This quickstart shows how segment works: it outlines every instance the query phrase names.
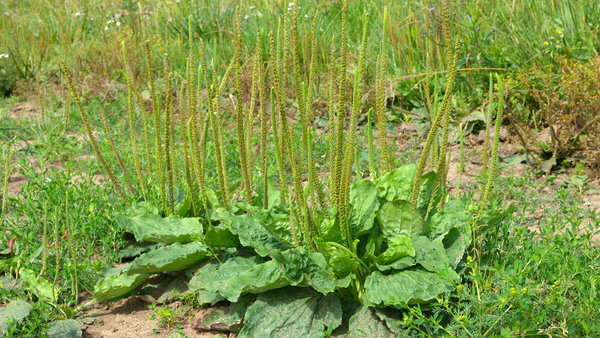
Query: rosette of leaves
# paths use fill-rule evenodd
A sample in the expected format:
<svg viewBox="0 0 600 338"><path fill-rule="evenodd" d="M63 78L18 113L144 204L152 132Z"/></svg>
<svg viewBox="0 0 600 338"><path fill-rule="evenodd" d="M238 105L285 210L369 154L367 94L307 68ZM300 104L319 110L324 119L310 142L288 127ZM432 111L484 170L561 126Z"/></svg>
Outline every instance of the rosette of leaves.
<svg viewBox="0 0 600 338"><path fill-rule="evenodd" d="M402 309L410 305L426 303L451 290L460 282L461 261L472 240L471 227L475 220L461 200L452 200L436 211L440 194L434 194L436 174L431 171L422 177L417 208L409 202L415 177L416 165L412 164L396 169L374 181L361 180L351 186L348 224L351 246L347 246L341 235L339 220L334 209L327 217L317 211L312 215L317 233L312 239L315 249L295 247L290 228L290 211L284 206L273 206L270 210L240 202L228 211L217 205L206 213L211 216L212 226L207 226L207 219L170 217L164 218L152 213L117 216L118 223L129 232L133 233L138 243L146 243L148 249L120 271L110 274L95 286L95 301L104 301L124 296L142 285L151 274L188 269L189 292L197 292L202 303L215 303L222 300L247 304L236 312L243 325L234 325L237 331L241 326L240 337L285 337L287 333L303 333L308 337L323 337L327 331L343 336L354 336L363 331L380 336L398 334L401 330L382 309ZM497 221L505 215L496 211L486 213L484 219ZM354 310L345 312L347 306Z"/></svg>

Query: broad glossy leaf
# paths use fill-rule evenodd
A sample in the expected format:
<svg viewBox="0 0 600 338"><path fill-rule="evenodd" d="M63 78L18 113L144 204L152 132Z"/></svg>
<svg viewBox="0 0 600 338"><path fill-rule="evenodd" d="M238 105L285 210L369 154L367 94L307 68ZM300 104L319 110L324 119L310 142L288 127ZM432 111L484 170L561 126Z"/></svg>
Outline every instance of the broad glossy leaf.
<svg viewBox="0 0 600 338"><path fill-rule="evenodd" d="M291 285L311 286L316 290L323 293L328 293L333 292L337 289L347 287L354 275L350 274L346 274L345 278L338 279L331 267L327 263L324 257L321 253L311 253L304 249L291 249L284 251L275 251L271 253L274 261L278 263L285 276Z"/></svg>
<svg viewBox="0 0 600 338"><path fill-rule="evenodd" d="M94 299L100 302L112 300L126 295L135 289L148 279L150 275L145 274L143 275L133 275L129 276L125 275L112 275L99 281L94 287Z"/></svg>
<svg viewBox="0 0 600 338"><path fill-rule="evenodd" d="M106 278L112 275L118 275L125 271L126 271L130 268L133 263L133 261L122 266L113 267L111 266L101 268L101 275Z"/></svg>
<svg viewBox="0 0 600 338"><path fill-rule="evenodd" d="M425 222L420 214L408 201L402 200L399 200L385 203L377 213L377 220L380 228L384 236L390 240L400 235L403 235L410 238L426 234L430 232L429 223Z"/></svg>
<svg viewBox="0 0 600 338"><path fill-rule="evenodd" d="M327 328L334 329L340 325L342 320L342 310L340 301L337 295L333 293L325 295L312 291L308 288L289 287L283 289L275 290L259 295L255 303L249 307L244 320L245 325L238 337L267 338L296 338L301 337L312 338L325 337L324 331Z"/></svg>
<svg viewBox="0 0 600 338"><path fill-rule="evenodd" d="M290 248L294 247L294 241L292 233L290 229L290 222L289 215L283 214L278 214L280 215L275 215L275 217L267 223L264 223L263 226L277 241L281 243Z"/></svg>
<svg viewBox="0 0 600 338"><path fill-rule="evenodd" d="M219 294L201 290L197 292L197 297L198 303L202 306L211 304L210 305L212 306L221 301L227 300L224 297Z"/></svg>
<svg viewBox="0 0 600 338"><path fill-rule="evenodd" d="M284 273L277 263L273 261L267 261L259 256L254 256L249 258L235 257L231 258L222 264L210 264L199 271L192 279L189 284L190 290L202 290L221 295L228 300L233 302L237 301L242 293L260 293L271 289L280 288L290 284Z"/></svg>
<svg viewBox="0 0 600 338"><path fill-rule="evenodd" d="M383 321L389 330L396 334L396 337L408 337L410 336L407 331L403 328L402 323L404 316L402 310L387 307L385 308L374 308L373 311L379 319Z"/></svg>
<svg viewBox="0 0 600 338"><path fill-rule="evenodd" d="M133 209L136 215L150 214L154 214L158 215L159 213L159 209L153 203L146 201L142 201L133 205Z"/></svg>
<svg viewBox="0 0 600 338"><path fill-rule="evenodd" d="M211 189L206 187L205 189L205 193L208 201L208 203L215 213L221 212L227 210L219 200L219 198L216 193L216 192Z"/></svg>
<svg viewBox="0 0 600 338"><path fill-rule="evenodd" d="M428 271L435 272L439 269L446 269L449 265L449 258L441 241L433 242L423 235L412 239L412 246L414 249L414 256L405 256L393 261L391 260L386 263L376 260L374 260L378 270L385 271L392 269L397 270L401 270L419 264Z"/></svg>
<svg viewBox="0 0 600 338"><path fill-rule="evenodd" d="M191 328L202 331L216 331L239 332L242 325L242 321L248 308L256 299L257 295L245 295L240 298L238 302L231 303L229 306L217 309L204 315L204 316L191 325Z"/></svg>
<svg viewBox="0 0 600 338"><path fill-rule="evenodd" d="M53 303L58 300L58 291L51 282L46 279L42 277L38 278L38 274L32 270L25 268L21 268L19 271L19 276L23 279L24 283L24 289L29 292L35 294L37 297L46 302Z"/></svg>
<svg viewBox="0 0 600 338"><path fill-rule="evenodd" d="M234 234L239 236L240 242L243 246L253 248L260 255L264 257L268 255L270 251L286 249L284 245L275 239L258 221L247 215L238 216L227 212L218 213L218 219L229 222L229 230Z"/></svg>
<svg viewBox="0 0 600 338"><path fill-rule="evenodd" d="M375 185L378 187L386 201L405 200L410 200L416 172L416 164L408 164L394 170L386 174L375 181Z"/></svg>
<svg viewBox="0 0 600 338"><path fill-rule="evenodd" d="M467 211L461 200L452 200L444 205L444 207L431 218L431 233L428 235L435 240L441 237L443 238L452 228L458 228L460 232L464 235L465 242L467 246L471 243L471 239L472 235L471 228L472 215Z"/></svg>
<svg viewBox="0 0 600 338"><path fill-rule="evenodd" d="M314 241L318 250L324 257L327 263L337 277L342 278L346 276L357 268L360 264L354 255L349 254L348 249L346 249L339 244L330 242L324 242L318 237L314 239Z"/></svg>
<svg viewBox="0 0 600 338"><path fill-rule="evenodd" d="M412 269L394 272L386 276L377 270L367 277L365 284L365 292L363 299L365 306L389 306L399 308L414 304L430 301L442 293L450 291L454 289L453 285L447 281L441 278L435 273L420 269Z"/></svg>
<svg viewBox="0 0 600 338"><path fill-rule="evenodd" d="M442 243L429 240L426 236L420 236L413 239L413 246L415 249L415 261L428 271L434 272L438 269L444 269L448 267L449 263L449 258Z"/></svg>
<svg viewBox="0 0 600 338"><path fill-rule="evenodd" d="M72 319L66 320L60 320L53 323L48 331L48 338L78 338L82 337L82 333L81 329L82 323L76 320Z"/></svg>
<svg viewBox="0 0 600 338"><path fill-rule="evenodd" d="M118 252L117 257L121 258L130 258L138 256L143 253L148 252L157 248L161 247L165 245L164 243L142 242L132 241L128 246Z"/></svg>
<svg viewBox="0 0 600 338"><path fill-rule="evenodd" d="M204 241L207 246L220 248L225 247L236 247L240 245L239 237L230 232L229 228L225 228L222 224L215 226L209 227L205 235Z"/></svg>
<svg viewBox="0 0 600 338"><path fill-rule="evenodd" d="M323 241L330 242L342 243L341 229L339 223L339 219L337 213L337 207L333 206L330 211L330 217L321 219L320 222L317 222L318 230L323 240Z"/></svg>
<svg viewBox="0 0 600 338"><path fill-rule="evenodd" d="M388 242L388 247L385 252L382 253L378 256L373 258L373 261L378 265L389 265L406 256L413 257L415 256L415 250L413 247L411 239L403 235L399 235Z"/></svg>
<svg viewBox="0 0 600 338"><path fill-rule="evenodd" d="M127 231L133 233L137 241L146 241L169 244L176 243L186 243L198 240L203 238L203 227L197 218L185 218L171 217L163 218L157 215L151 214L129 217L117 213L116 219L118 224Z"/></svg>
<svg viewBox="0 0 600 338"><path fill-rule="evenodd" d="M33 307L28 303L19 299L15 299L10 301L8 305L0 308L0 334L4 335L6 330L9 326L9 319L12 319L19 323L20 323L27 317Z"/></svg>
<svg viewBox="0 0 600 338"><path fill-rule="evenodd" d="M361 305L355 299L348 299L343 302L344 319L342 325L332 332L332 337L339 338L369 338L373 337L382 338L391 338L396 336L388 329L382 320L380 320L376 314L376 310Z"/></svg>
<svg viewBox="0 0 600 338"><path fill-rule="evenodd" d="M351 186L350 195L350 215L349 213L350 231L353 239L357 238L362 234L372 228L374 223L375 215L380 206L379 199L381 193L375 184L369 180L362 180Z"/></svg>
<svg viewBox="0 0 600 338"><path fill-rule="evenodd" d="M268 209L272 208L280 203L280 193L276 186L269 180L267 182L268 187L267 191L268 199ZM263 206L264 197L263 188L263 182L261 181L257 186L256 191L257 195L254 199L254 205Z"/></svg>
<svg viewBox="0 0 600 338"><path fill-rule="evenodd" d="M183 190L178 189L174 187L174 193L175 203L174 214L180 217L184 217L192 207L192 198L194 197L187 193Z"/></svg>
<svg viewBox="0 0 600 338"><path fill-rule="evenodd" d="M466 246L464 236L457 228L453 228L443 237L439 237L435 242L441 242L444 247L449 260L449 264L452 269L456 269L459 263L463 257L465 252Z"/></svg>
<svg viewBox="0 0 600 338"><path fill-rule="evenodd" d="M161 273L167 271L176 271L186 269L204 260L208 259L211 255L205 245L197 242L187 244L175 243L152 251L144 254L135 259L128 271L129 274L150 274Z"/></svg>

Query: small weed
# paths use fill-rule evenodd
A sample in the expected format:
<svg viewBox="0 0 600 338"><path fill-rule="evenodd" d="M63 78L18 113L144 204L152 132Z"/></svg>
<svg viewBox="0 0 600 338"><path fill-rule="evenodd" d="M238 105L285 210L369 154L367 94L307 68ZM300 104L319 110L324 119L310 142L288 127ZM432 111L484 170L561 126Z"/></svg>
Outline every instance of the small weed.
<svg viewBox="0 0 600 338"><path fill-rule="evenodd" d="M150 320L154 321L158 321L158 326L163 327L168 329L172 329L178 327L177 323L176 323L180 313L176 310L169 306L164 305L157 307L155 302L147 307L150 309L154 309L153 313L149 315Z"/></svg>

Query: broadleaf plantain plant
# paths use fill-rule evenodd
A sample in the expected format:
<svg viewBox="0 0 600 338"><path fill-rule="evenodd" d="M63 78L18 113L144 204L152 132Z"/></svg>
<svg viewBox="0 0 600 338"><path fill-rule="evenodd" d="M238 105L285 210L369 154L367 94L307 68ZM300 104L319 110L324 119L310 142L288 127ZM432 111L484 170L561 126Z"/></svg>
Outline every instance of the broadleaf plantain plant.
<svg viewBox="0 0 600 338"><path fill-rule="evenodd" d="M186 79L179 85L181 96L187 94L187 101L180 97L184 163L185 191L173 186L174 165L173 98L167 61L164 70L168 90L163 115L153 79L154 69L150 48L146 48L154 125L149 127L147 114L132 80L128 77L128 106L131 122L137 110L143 112L144 142L148 172L143 173L136 154L136 170L143 198L133 205L129 213L117 215L117 222L124 230L133 234L138 242L124 250L126 256L137 258L123 268L109 270L95 287L93 303L113 300L132 294L153 274L186 269L187 292L197 292L200 303L232 302L231 308L244 323L227 327L239 333L239 337L285 337L293 335L312 337L394 336L403 330L393 321L404 307L429 302L444 293L452 291L460 281L463 256L473 242L472 226L503 218L506 213L467 207L460 199L450 200L445 188L446 152L453 85L457 70L458 46L447 36L446 49L451 61L445 93L418 164L407 164L393 170L394 158L386 140L385 123L385 58L387 45L384 25L377 65L375 109L379 127L381 163L376 169L372 134L369 138L371 178L352 177L357 141L358 116L363 110L362 89L364 81L367 40L367 14L350 99L347 103L347 58L349 53L346 38L347 1L343 1L339 69L331 68L329 151L330 172L319 175L314 157L310 120L315 116L311 103L316 86L315 64L310 62L309 77L302 76L298 48L298 7L285 14L276 32L269 33L270 59L266 68L259 45L253 57L253 80L250 105L244 105L241 84L242 50L240 14L236 12L235 53L229 66L219 81L214 65L208 69L202 43L199 57L192 52L192 34ZM234 195L243 201L233 202L225 161L223 113L219 103L233 72L235 100L234 116L242 180L240 193ZM214 149L219 190L213 192L205 178L205 154L210 143ZM279 190L268 179L268 139L276 157ZM297 102L299 130L288 120L290 102ZM255 143L261 158L256 169L251 152ZM269 136L267 113L268 92L272 130ZM428 158L437 170L424 173ZM440 124L444 130L441 145L437 137ZM151 127L154 131L154 154L150 146ZM110 178L120 195L124 195L114 178ZM429 150L435 142L436 155L429 156ZM205 320L198 328L210 328L209 320ZM332 47L332 68L336 65L335 51ZM261 114L253 114L258 100ZM87 121L83 107L78 103L83 119ZM315 44L315 18L311 33ZM131 140L137 142L132 123ZM72 95L77 95L68 75ZM133 94L138 97L138 109L134 105ZM94 138L86 121L89 138ZM382 21L387 23L387 8ZM490 167L494 169L495 151ZM335 99L335 84L339 90Z"/></svg>

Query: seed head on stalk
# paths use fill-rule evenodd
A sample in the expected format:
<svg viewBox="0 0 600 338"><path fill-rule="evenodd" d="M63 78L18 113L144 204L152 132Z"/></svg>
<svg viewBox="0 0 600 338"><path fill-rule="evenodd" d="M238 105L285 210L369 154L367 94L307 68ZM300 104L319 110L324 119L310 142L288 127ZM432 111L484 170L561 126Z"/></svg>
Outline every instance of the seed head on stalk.
<svg viewBox="0 0 600 338"><path fill-rule="evenodd" d="M114 187L116 192L118 193L125 204L129 207L129 202L127 198L120 187L113 173L105 159L102 155L100 151L94 136L92 130L87 114L81 102L77 93L70 74L64 62L61 63L61 68L63 72L67 79L68 84L83 121L87 133L95 153L97 157Z"/></svg>

